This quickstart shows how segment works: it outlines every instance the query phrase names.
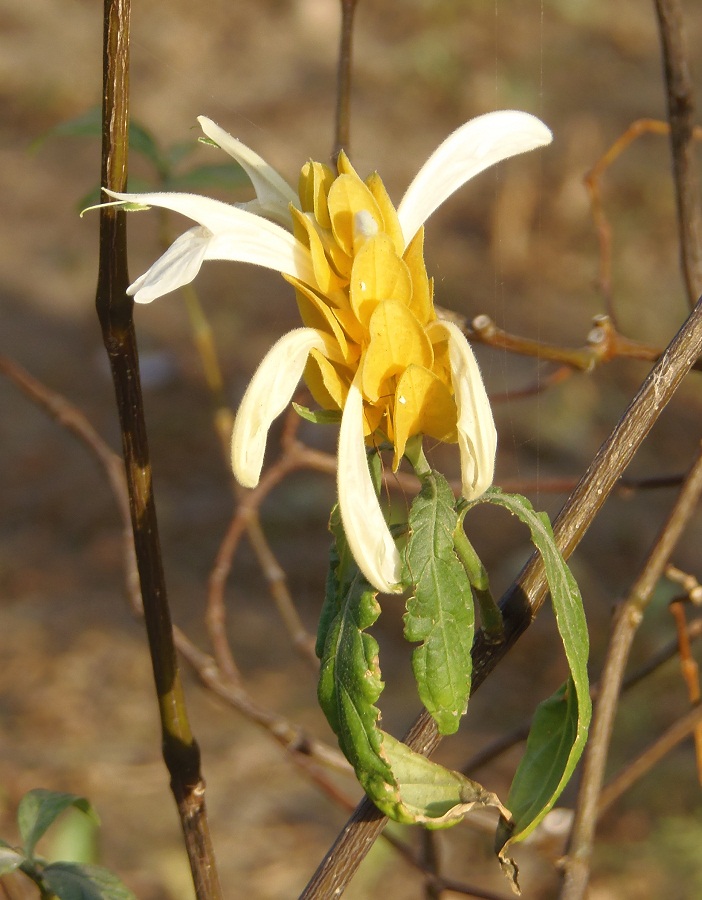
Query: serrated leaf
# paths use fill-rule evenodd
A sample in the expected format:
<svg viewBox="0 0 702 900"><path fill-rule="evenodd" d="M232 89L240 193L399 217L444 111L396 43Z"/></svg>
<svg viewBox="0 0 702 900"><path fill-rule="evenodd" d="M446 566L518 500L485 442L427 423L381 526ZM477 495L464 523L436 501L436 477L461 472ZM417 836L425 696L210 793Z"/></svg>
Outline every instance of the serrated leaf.
<svg viewBox="0 0 702 900"><path fill-rule="evenodd" d="M136 896L118 877L108 870L100 866L69 863L56 863L48 866L43 870L42 877L49 890L61 900L136 900Z"/></svg>
<svg viewBox="0 0 702 900"><path fill-rule="evenodd" d="M458 772L447 769L413 751L405 744L383 731L382 752L390 764L399 785L403 811L412 822L435 828L449 827L460 822L467 813L476 807L496 807L505 817L510 815L495 794L485 790L481 785Z"/></svg>
<svg viewBox="0 0 702 900"><path fill-rule="evenodd" d="M500 822L495 847L505 870L516 869L506 855L508 844L525 839L550 810L568 782L585 746L591 715L591 706L587 668L589 641L582 600L577 584L556 544L548 517L543 513L536 513L526 498L516 495L505 494L493 487L477 502L488 502L505 507L529 527L532 540L542 557L558 629L562 640L571 675L567 683L537 709L523 759L519 766L506 803L513 814L513 823Z"/></svg>
<svg viewBox="0 0 702 900"><path fill-rule="evenodd" d="M372 801L392 804L397 802L397 786L389 766L380 753L382 734L378 727L380 713L375 704L384 687L380 675L377 641L364 631L376 621L380 611L375 592L362 575L348 550L340 522L333 520L332 525L336 538L336 555L340 561L330 574L325 616L326 623L318 688L320 706L338 739L340 748L353 767L359 781Z"/></svg>
<svg viewBox="0 0 702 900"><path fill-rule="evenodd" d="M410 534L406 548L404 580L414 584L414 593L408 602L405 618L405 639L423 642L413 652L412 663L420 697L442 734L455 733L466 710L470 691L472 668L471 650L475 623L472 591L466 572L455 554L453 534L458 520L454 507L454 497L446 480L438 473L433 472L423 478L422 488L412 504L409 520Z"/></svg>
<svg viewBox="0 0 702 900"><path fill-rule="evenodd" d="M379 645L364 631L375 622L380 611L374 591L361 574L348 548L337 507L332 512L330 528L336 539L331 554L326 597L318 634L318 652L322 661L318 691L321 706L360 782L369 797L384 814L398 822L440 828L455 824L476 805L497 807L508 818L509 813L495 796L461 774L446 769L414 752L378 727L380 713L375 704L383 689L377 657ZM370 464L375 482L380 476L378 461L375 457Z"/></svg>
<svg viewBox="0 0 702 900"><path fill-rule="evenodd" d="M0 876L8 874L15 870L25 862L26 858L24 854L17 851L4 841L0 840Z"/></svg>
<svg viewBox="0 0 702 900"><path fill-rule="evenodd" d="M17 819L20 833L24 842L24 850L27 856L31 858L37 843L59 815L67 808L74 807L80 810L98 822L98 817L87 799L73 794L57 792L43 789L35 789L24 795L19 804Z"/></svg>

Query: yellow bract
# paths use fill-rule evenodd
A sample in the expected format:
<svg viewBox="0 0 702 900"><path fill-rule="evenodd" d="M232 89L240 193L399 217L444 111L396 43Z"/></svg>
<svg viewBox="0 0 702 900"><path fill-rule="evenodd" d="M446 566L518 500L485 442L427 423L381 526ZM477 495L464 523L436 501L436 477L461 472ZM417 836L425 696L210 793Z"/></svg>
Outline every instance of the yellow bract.
<svg viewBox="0 0 702 900"><path fill-rule="evenodd" d="M433 344L426 327L437 319L433 304L433 285L426 272L423 255L423 228L418 231L407 247L395 209L377 172L362 181L343 152L338 159L338 176L326 165L310 161L303 167L299 182L300 210L291 209L296 237L309 249L314 272L314 285L286 276L294 286L303 323L319 332L324 339L325 351L312 350L303 376L316 402L324 409L342 410L354 375L360 374L366 440L389 439L395 446L393 468L397 468L409 437L423 433L442 441L456 441L457 416L446 339Z"/></svg>

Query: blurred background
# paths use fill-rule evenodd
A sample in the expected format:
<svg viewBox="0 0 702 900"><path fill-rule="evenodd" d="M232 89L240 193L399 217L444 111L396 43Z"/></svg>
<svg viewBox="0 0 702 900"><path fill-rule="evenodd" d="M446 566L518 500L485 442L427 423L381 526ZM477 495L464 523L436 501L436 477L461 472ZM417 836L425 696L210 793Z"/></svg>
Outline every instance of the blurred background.
<svg viewBox="0 0 702 900"><path fill-rule="evenodd" d="M362 176L377 168L396 202L423 161L448 133L473 116L497 108L520 108L540 116L555 131L553 146L489 170L447 202L428 223L426 258L440 304L470 318L483 312L508 331L566 346L583 345L594 315L606 311L597 285L598 247L583 177L635 118L666 116L654 5L634 0L491 0L358 0L350 156ZM144 900L191 897L187 862L160 752L157 713L144 634L125 603L121 524L103 476L84 448L0 378L0 836L13 842L16 801L29 788L44 787L88 795L101 815L100 856ZM113 394L94 308L98 216L77 217L99 180L98 139L58 136L53 130L101 102L101 5L87 0L3 0L0 10L0 193L0 350L79 407L115 450L120 448ZM134 1L132 16L131 113L164 148L197 140L196 116L205 113L276 166L293 184L307 158L326 160L331 152L339 10L336 0ZM212 423L211 405L182 299L173 294L136 310L157 501L174 621L208 651L203 618L207 577L232 511L227 472ZM189 709L203 755L213 833L226 895L271 899L296 897L347 817L299 773L269 736L206 692L185 670ZM603 199L613 227L613 296L620 327L627 336L665 347L687 313L679 270L668 143L648 135L633 145L605 176ZM691 743L684 743L637 786L601 821L591 897L702 897L702 807ZM541 489L554 477L577 480L649 370L645 362L617 361L539 394L496 405L500 445L497 481L527 491L536 506L555 515L566 496ZM232 646L253 697L327 741L334 739L317 708L315 677L286 637L251 551L243 542L227 592ZM207 263L196 285L213 328L233 408L267 347L299 321L291 289L274 273L228 263ZM615 494L572 560L592 630L592 675L599 673L613 605L630 584L675 495L672 489ZM550 612L546 611L475 697L459 735L443 743L437 759L457 766L494 736L520 723L563 680L565 669ZM314 633L324 584L333 478L305 471L282 482L262 507L262 522L307 627ZM673 660L622 702L611 764L614 771L687 709L685 690ZM661 418L627 474L641 478L684 472L700 439L702 392L693 374ZM401 734L418 710L399 612L390 600L376 629L387 690L380 702L387 729ZM444 872L508 895L491 855L492 822L462 825L441 837ZM474 536L498 592L511 581L529 552L524 533L498 514L478 513ZM416 874L379 842L346 895L423 897ZM532 360L478 347L487 384L494 394L516 393L552 370ZM563 849L555 844L519 851L526 897L549 898L558 890L552 861ZM675 634L667 606L674 589L662 586L636 639L632 667ZM161 253L158 216L153 213L129 217L132 278ZM702 96L702 5L683 3L694 78ZM512 752L479 773L485 787L505 795L520 753ZM698 575L702 524L699 515L674 560ZM149 163L133 155L130 171L135 188L154 183ZM333 451L335 431L302 427L306 440ZM457 454L450 448L435 459L447 475L457 474ZM186 164L213 163L215 151L199 146Z"/></svg>

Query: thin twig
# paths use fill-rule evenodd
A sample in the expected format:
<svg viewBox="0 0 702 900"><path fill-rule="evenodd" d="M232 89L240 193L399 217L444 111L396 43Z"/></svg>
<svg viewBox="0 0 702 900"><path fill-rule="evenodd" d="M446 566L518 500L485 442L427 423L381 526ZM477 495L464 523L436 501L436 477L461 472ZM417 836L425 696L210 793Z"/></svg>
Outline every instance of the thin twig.
<svg viewBox="0 0 702 900"><path fill-rule="evenodd" d="M695 105L693 84L689 69L683 30L683 17L679 0L655 0L662 50L676 199L682 273L689 304L691 309L702 290L702 213L693 144L693 130Z"/></svg>
<svg viewBox="0 0 702 900"><path fill-rule="evenodd" d="M554 534L560 551L567 559L579 543L656 420L702 351L702 301L701 299L664 354L652 370L622 418L602 447L554 523ZM300 897L304 900L340 896L385 824L385 818L366 797L342 830ZM474 670L473 691L481 684L534 619L546 597L547 585L541 560L535 553L501 600L505 625L506 643L497 647L486 642L481 632L477 633L473 649ZM429 756L436 749L440 740L434 722L426 712L421 712L404 739L411 749Z"/></svg>
<svg viewBox="0 0 702 900"><path fill-rule="evenodd" d="M135 590L139 595L139 586L124 466L120 457L113 452L80 411L62 395L49 389L11 359L0 356L0 372L7 377L33 402L42 408L61 426L76 436L95 458L106 474L124 526L125 560L125 574L132 607L139 616L143 615L141 600L131 596ZM311 738L299 727L277 714L257 704L240 683L233 683L227 675L222 673L214 659L197 648L178 628L174 627L175 645L199 678L202 684L238 711L271 733L275 740L291 753L296 763L300 755L344 773L351 773L351 767L340 752L321 741Z"/></svg>
<svg viewBox="0 0 702 900"><path fill-rule="evenodd" d="M235 666L224 631L225 613L225 586L231 571L234 555L245 532L253 546L282 620L290 635L294 645L316 669L318 662L314 654L313 643L292 601L285 583L285 574L269 547L262 532L258 518L258 509L265 498L290 472L303 468L337 467L334 458L314 450L297 441L287 442L280 457L265 472L256 488L250 491L237 490L238 504L218 550L208 581L207 616L209 631L215 647L218 663L225 663L233 680L237 678Z"/></svg>
<svg viewBox="0 0 702 900"><path fill-rule="evenodd" d="M702 722L702 706L698 705L691 709L652 743L621 772L608 783L600 794L597 807L597 817L601 817L623 794L679 744L694 732Z"/></svg>
<svg viewBox="0 0 702 900"><path fill-rule="evenodd" d="M354 16L358 0L340 0L341 6L341 19L340 40L337 81L334 145L332 153L332 161L334 165L342 149L350 154L350 103L352 68L352 49Z"/></svg>
<svg viewBox="0 0 702 900"><path fill-rule="evenodd" d="M590 372L597 366L615 359L627 358L650 362L656 362L664 352L660 348L627 338L618 332L610 316L600 315L594 317L593 326L588 335L585 346L578 348L561 347L521 336L511 334L501 329L485 314L474 318L468 327L463 327L470 341L481 343L491 347L520 355L537 358L541 361L551 361L585 372ZM553 383L563 380L563 374L558 370ZM691 368L702 371L702 362L697 361ZM514 391L511 396L519 396Z"/></svg>
<svg viewBox="0 0 702 900"><path fill-rule="evenodd" d="M499 735L471 756L461 768L462 773L472 778L482 768L527 739L532 721L530 717L508 732ZM643 664L624 679L621 690L622 695L656 672L659 668L679 653L679 643L676 637L663 645ZM697 618L688 624L687 633L690 643L702 637L702 618ZM593 700L597 698L600 688L600 682L591 685L590 693Z"/></svg>
<svg viewBox="0 0 702 900"><path fill-rule="evenodd" d="M599 286L604 298L607 311L612 320L616 321L613 305L612 282L612 228L605 213L601 190L601 183L604 173L632 142L647 133L666 135L670 134L670 125L666 122L647 118L634 121L617 139L600 158L585 176L585 184L590 196L592 212L599 243ZM692 138L697 141L702 140L702 127L697 126L692 129Z"/></svg>
<svg viewBox="0 0 702 900"><path fill-rule="evenodd" d="M678 637L681 672L687 687L689 700L692 706L698 706L702 699L700 691L699 667L696 661L692 656L689 630L687 624L685 609L689 600L685 595L681 598L677 598L671 602L669 608L675 620ZM698 781L702 786L702 723L695 728L694 735Z"/></svg>
<svg viewBox="0 0 702 900"><path fill-rule="evenodd" d="M425 900L438 900L442 897L443 891L440 885L440 863L437 833L429 829L423 828L420 832L420 860L425 873L424 894Z"/></svg>
<svg viewBox="0 0 702 900"><path fill-rule="evenodd" d="M589 877L596 822L596 813L624 671L634 637L653 592L664 572L668 559L694 511L702 491L702 452L700 452L665 523L659 533L640 574L626 598L617 611L601 679L601 689L595 705L589 740L584 757L582 778L577 801L569 851L564 864L564 879L561 894L562 900L580 900L584 897Z"/></svg>

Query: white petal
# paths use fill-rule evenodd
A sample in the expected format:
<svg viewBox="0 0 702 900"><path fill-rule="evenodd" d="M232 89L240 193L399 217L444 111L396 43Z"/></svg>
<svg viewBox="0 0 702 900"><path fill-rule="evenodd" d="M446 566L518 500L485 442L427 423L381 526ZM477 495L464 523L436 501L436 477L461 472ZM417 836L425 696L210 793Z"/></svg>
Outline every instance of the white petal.
<svg viewBox="0 0 702 900"><path fill-rule="evenodd" d="M211 238L211 233L199 225L180 236L170 247L147 271L132 283L127 291L139 303L148 303L160 296L191 282L196 276L206 255L207 248Z"/></svg>
<svg viewBox="0 0 702 900"><path fill-rule="evenodd" d="M438 206L467 181L493 164L510 157L550 143L553 135L539 119L527 113L506 110L486 114L469 121L450 135L429 158L408 188L398 208L398 214L406 245Z"/></svg>
<svg viewBox="0 0 702 900"><path fill-rule="evenodd" d="M185 193L155 193L133 194L104 191L119 200L164 208L178 212L196 221L211 233L212 238L217 238L215 243L208 243L205 259L225 259L255 264L296 277L306 283L315 283L309 251L287 231L274 223L244 210L213 199ZM158 296L173 288L168 288L153 295Z"/></svg>
<svg viewBox="0 0 702 900"><path fill-rule="evenodd" d="M299 199L293 190L274 168L239 140L230 135L207 117L199 115L198 120L204 133L242 166L252 183L257 197L256 206L246 204L247 208L256 214L269 215L282 224L292 227L292 220L289 210L289 203L299 205Z"/></svg>
<svg viewBox="0 0 702 900"><path fill-rule="evenodd" d="M268 431L273 421L288 405L299 382L311 349L325 350L324 341L313 328L298 328L284 335L269 351L260 364L247 388L236 416L232 435L231 458L233 473L241 485L248 488L255 487L258 483L263 462Z"/></svg>
<svg viewBox="0 0 702 900"><path fill-rule="evenodd" d="M362 397L356 377L349 390L342 416L339 440L338 463L338 494L341 517L348 544L356 562L366 578L376 589L384 593L402 592L400 557L380 507L369 471L363 432L363 414Z"/></svg>
<svg viewBox="0 0 702 900"><path fill-rule="evenodd" d="M454 392L458 410L457 431L461 459L462 493L467 500L473 500L482 495L493 482L497 435L490 405L477 362L470 345L458 326L450 322L442 320L431 324L429 331L441 330L449 341L449 354Z"/></svg>

